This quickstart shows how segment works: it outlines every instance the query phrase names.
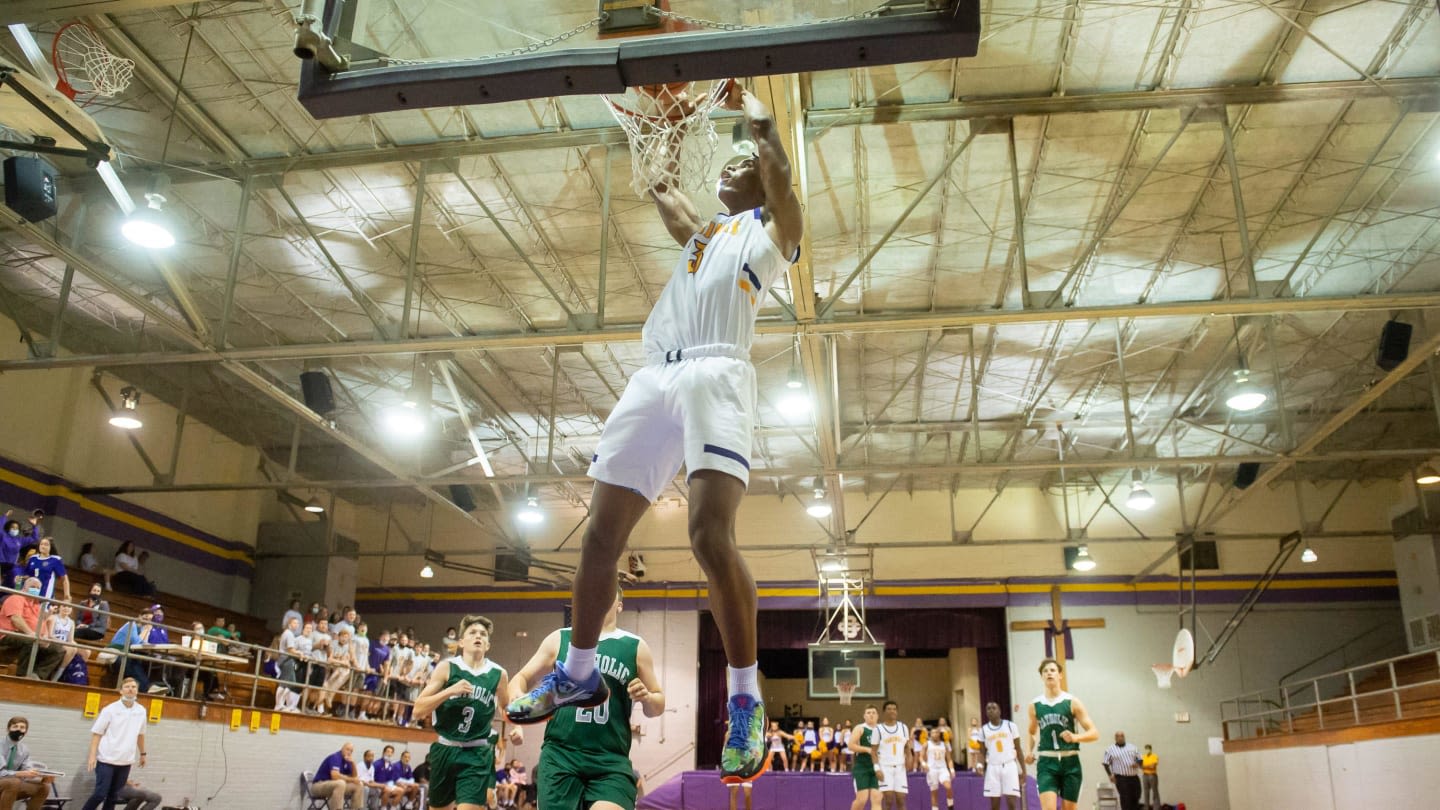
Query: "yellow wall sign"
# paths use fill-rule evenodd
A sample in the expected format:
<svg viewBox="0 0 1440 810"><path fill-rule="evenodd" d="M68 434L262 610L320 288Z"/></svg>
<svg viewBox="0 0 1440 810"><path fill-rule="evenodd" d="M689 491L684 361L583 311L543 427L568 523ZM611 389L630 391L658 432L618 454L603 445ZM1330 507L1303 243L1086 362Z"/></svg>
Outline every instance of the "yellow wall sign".
<svg viewBox="0 0 1440 810"><path fill-rule="evenodd" d="M243 711L238 708L234 708L231 713L230 720L230 729L234 731L238 730L242 724Z"/></svg>
<svg viewBox="0 0 1440 810"><path fill-rule="evenodd" d="M83 717L87 719L93 719L98 715L101 697L99 693L89 692L86 696L83 712Z"/></svg>
<svg viewBox="0 0 1440 810"><path fill-rule="evenodd" d="M277 734L280 729L281 721L281 716L279 712L273 712L270 717L269 729L271 734Z"/></svg>
<svg viewBox="0 0 1440 810"><path fill-rule="evenodd" d="M149 706L149 713L148 718L150 723L154 724L159 722L163 713L163 700L157 699L152 699Z"/></svg>
<svg viewBox="0 0 1440 810"><path fill-rule="evenodd" d="M249 727L249 731L253 733L257 732L261 723L261 712L257 710L252 710L250 714Z"/></svg>

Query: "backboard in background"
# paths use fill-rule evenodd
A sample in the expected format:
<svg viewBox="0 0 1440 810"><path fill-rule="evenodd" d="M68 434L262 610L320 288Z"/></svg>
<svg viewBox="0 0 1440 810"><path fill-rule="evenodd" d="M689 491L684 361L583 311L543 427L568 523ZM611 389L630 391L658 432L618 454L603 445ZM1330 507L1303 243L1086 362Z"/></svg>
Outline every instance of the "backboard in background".
<svg viewBox="0 0 1440 810"><path fill-rule="evenodd" d="M839 699L840 693L837 684L843 681L856 683L855 698L882 698L886 696L885 668L885 647L879 644L810 644L808 648L808 697L812 699Z"/></svg>

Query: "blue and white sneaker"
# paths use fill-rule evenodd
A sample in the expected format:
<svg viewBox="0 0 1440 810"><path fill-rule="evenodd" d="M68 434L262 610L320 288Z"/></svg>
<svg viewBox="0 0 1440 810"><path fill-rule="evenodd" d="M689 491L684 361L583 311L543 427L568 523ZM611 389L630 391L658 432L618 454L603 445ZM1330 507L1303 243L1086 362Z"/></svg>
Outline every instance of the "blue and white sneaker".
<svg viewBox="0 0 1440 810"><path fill-rule="evenodd" d="M584 708L598 706L609 699L609 690L597 668L586 681L578 683L571 679L565 671L563 663L557 662L553 670L529 693L512 701L506 708L506 714L510 722L521 725L538 723L546 720L560 709L569 707Z"/></svg>

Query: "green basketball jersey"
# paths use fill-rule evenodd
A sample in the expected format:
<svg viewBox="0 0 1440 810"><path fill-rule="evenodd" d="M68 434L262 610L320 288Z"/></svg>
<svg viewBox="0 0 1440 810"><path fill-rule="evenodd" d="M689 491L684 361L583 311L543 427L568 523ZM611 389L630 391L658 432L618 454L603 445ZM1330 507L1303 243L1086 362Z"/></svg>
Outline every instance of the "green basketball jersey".
<svg viewBox="0 0 1440 810"><path fill-rule="evenodd" d="M443 702L434 712L433 727L439 736L449 741L463 743L483 741L490 738L502 673L502 668L487 659L478 670L470 670L460 656L447 659L448 673L445 689L462 680L471 685L470 696L453 698Z"/></svg>
<svg viewBox="0 0 1440 810"><path fill-rule="evenodd" d="M865 773L870 773L874 771L874 761L870 753L861 752L857 750L853 758L852 767L852 774ZM878 741L879 737L878 729L862 725L858 743L862 746L873 748Z"/></svg>
<svg viewBox="0 0 1440 810"><path fill-rule="evenodd" d="M1044 695L1036 698L1033 703L1039 727L1039 751L1056 751L1079 750L1079 744L1074 742L1065 742L1060 736L1063 731L1076 732L1076 728L1072 705L1072 696L1062 691L1058 698L1052 703L1048 702Z"/></svg>
<svg viewBox="0 0 1440 810"><path fill-rule="evenodd" d="M638 676L638 649L641 638L631 633L617 629L602 636L597 646L596 666L606 681L611 695L606 702L593 708L561 708L547 723L543 744L559 744L570 750L629 756L631 745L630 719L632 703L628 693L628 683ZM570 628L561 629L558 659L563 661L570 646Z"/></svg>

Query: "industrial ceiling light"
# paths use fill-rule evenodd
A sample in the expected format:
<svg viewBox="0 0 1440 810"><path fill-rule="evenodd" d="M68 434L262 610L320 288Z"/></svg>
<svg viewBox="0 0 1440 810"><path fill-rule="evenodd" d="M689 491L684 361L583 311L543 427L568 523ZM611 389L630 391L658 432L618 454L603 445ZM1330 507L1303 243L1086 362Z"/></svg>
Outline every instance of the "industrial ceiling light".
<svg viewBox="0 0 1440 810"><path fill-rule="evenodd" d="M811 504L807 506L806 511L810 516L818 519L829 517L832 513L832 508L826 499L826 491L822 488L818 488L814 490L814 499Z"/></svg>
<svg viewBox="0 0 1440 810"><path fill-rule="evenodd" d="M320 514L325 512L325 508L317 497L312 496L307 502L304 507L305 511L316 514Z"/></svg>
<svg viewBox="0 0 1440 810"><path fill-rule="evenodd" d="M793 365L787 376L786 389L797 390L802 389L804 384L802 373L798 365Z"/></svg>
<svg viewBox="0 0 1440 810"><path fill-rule="evenodd" d="M776 404L777 409L782 417L788 420L798 420L809 414L813 405L811 398L807 392L803 390L790 388L787 382L787 390Z"/></svg>
<svg viewBox="0 0 1440 810"><path fill-rule="evenodd" d="M1093 557L1089 553L1087 545L1081 545L1078 550L1075 559L1072 564L1072 568L1077 571L1088 572L1096 568L1097 564Z"/></svg>
<svg viewBox="0 0 1440 810"><path fill-rule="evenodd" d="M1233 372L1234 377L1231 388L1226 400L1226 405L1235 411L1247 412L1258 408L1267 401L1268 395L1256 385L1250 381L1250 370L1242 366Z"/></svg>
<svg viewBox="0 0 1440 810"><path fill-rule="evenodd" d="M127 430L135 430L142 427L143 423L138 417L137 411L140 398L140 393L136 388L128 386L121 390L122 410L114 414L109 420L109 424L115 427Z"/></svg>
<svg viewBox="0 0 1440 810"><path fill-rule="evenodd" d="M175 244L174 225L169 216L164 213L163 207L167 200L166 194L169 185L168 178L164 174L155 176L145 196L146 204L130 213L121 228L123 235L134 244L149 249L163 249L171 247Z"/></svg>
<svg viewBox="0 0 1440 810"><path fill-rule="evenodd" d="M1318 560L1318 556L1314 550L1307 545L1303 550L1301 556L1301 562L1307 564L1316 562Z"/></svg>
<svg viewBox="0 0 1440 810"><path fill-rule="evenodd" d="M1433 465L1425 464L1418 469L1416 474L1415 483L1423 485L1430 485L1440 483L1440 473Z"/></svg>
<svg viewBox="0 0 1440 810"><path fill-rule="evenodd" d="M1132 473L1132 481L1131 490L1126 500L1126 507L1140 511L1147 511L1155 506L1155 499L1144 485L1140 472L1137 470Z"/></svg>
<svg viewBox="0 0 1440 810"><path fill-rule="evenodd" d="M412 402L405 402L387 410L384 414L384 425L392 433L398 436L409 438L419 436L425 432L425 419L426 413L422 413L420 409Z"/></svg>
<svg viewBox="0 0 1440 810"><path fill-rule="evenodd" d="M426 563L422 568L420 572L420 577L422 578L429 579L434 577L434 570L430 564Z"/></svg>
<svg viewBox="0 0 1440 810"><path fill-rule="evenodd" d="M747 122L742 118L732 126L732 149L738 155L750 155L755 153L757 148L755 142L749 133Z"/></svg>
<svg viewBox="0 0 1440 810"><path fill-rule="evenodd" d="M825 559L820 566L821 572L828 573L840 573L846 571L846 564L842 558L834 557Z"/></svg>
<svg viewBox="0 0 1440 810"><path fill-rule="evenodd" d="M538 498L531 496L526 499L526 505L517 512L517 519L522 523L529 525L538 525L544 521L545 516L538 503Z"/></svg>

